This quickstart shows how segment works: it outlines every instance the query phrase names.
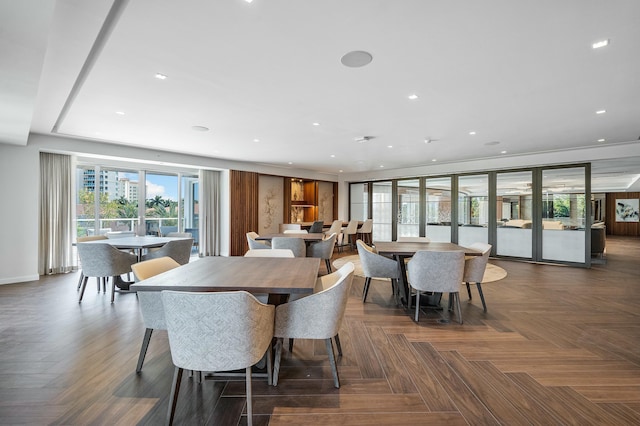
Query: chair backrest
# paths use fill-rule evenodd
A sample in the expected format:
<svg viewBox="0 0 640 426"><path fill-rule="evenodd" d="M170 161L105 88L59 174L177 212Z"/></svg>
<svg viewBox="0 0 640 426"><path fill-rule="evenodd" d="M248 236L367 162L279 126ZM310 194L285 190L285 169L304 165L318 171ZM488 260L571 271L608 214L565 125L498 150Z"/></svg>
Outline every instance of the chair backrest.
<svg viewBox="0 0 640 426"><path fill-rule="evenodd" d="M465 264L463 278L463 282L468 282L481 283L485 272L492 246L492 245L486 243L479 242L471 244L471 245L468 247L482 252L482 256L468 256L465 260Z"/></svg>
<svg viewBox="0 0 640 426"><path fill-rule="evenodd" d="M306 246L305 242L302 238L286 237L274 237L272 240L272 249L289 249L293 252L295 257L306 257Z"/></svg>
<svg viewBox="0 0 640 426"><path fill-rule="evenodd" d="M106 243L78 243L77 248L80 259L83 274L87 277L105 277L116 276L131 272L131 265L137 262L137 256L121 251Z"/></svg>
<svg viewBox="0 0 640 426"><path fill-rule="evenodd" d="M301 228L301 224L279 224L279 233L284 233L285 230L300 230Z"/></svg>
<svg viewBox="0 0 640 426"><path fill-rule="evenodd" d="M104 235L93 235L89 236L85 236L77 237L77 241L78 243L92 241L101 240L105 240L108 238Z"/></svg>
<svg viewBox="0 0 640 426"><path fill-rule="evenodd" d="M343 232L348 235L354 234L357 232L358 226L358 221L356 220L351 220L346 227Z"/></svg>
<svg viewBox="0 0 640 426"><path fill-rule="evenodd" d="M162 304L160 291L139 291L137 295L139 302L140 311L142 315L145 328L160 330L166 330L166 324L164 312L164 308ZM131 266L136 281L138 281L146 279L180 266L177 262L170 257L166 256L137 263Z"/></svg>
<svg viewBox="0 0 640 426"><path fill-rule="evenodd" d="M311 244L307 249L306 257L317 257L323 259L331 259L335 246L337 235L335 233L323 240L316 243Z"/></svg>
<svg viewBox="0 0 640 426"><path fill-rule="evenodd" d="M331 226L328 231L325 232L326 235L330 235L334 233L339 235L342 231L342 224L343 224L342 220L334 220Z"/></svg>
<svg viewBox="0 0 640 426"><path fill-rule="evenodd" d="M112 231L112 228L100 228L98 231L97 235L106 235L107 233ZM96 229L91 228L87 228L87 230L86 231L88 236L92 236L96 235L95 230Z"/></svg>
<svg viewBox="0 0 640 426"><path fill-rule="evenodd" d="M361 263L362 269L365 277L390 278L399 278L400 275L398 266L396 261L378 254L373 251L373 249L361 240L357 240L356 245Z"/></svg>
<svg viewBox="0 0 640 426"><path fill-rule="evenodd" d="M274 306L262 304L252 295L244 291L222 292L187 292L163 291L161 295L164 307L171 354L174 365L181 368L198 371L229 371L248 367L258 362L269 347L273 338Z"/></svg>
<svg viewBox="0 0 640 426"><path fill-rule="evenodd" d="M300 230L292 229L287 229L282 232L285 234L307 234L310 233L306 230L298 229Z"/></svg>
<svg viewBox="0 0 640 426"><path fill-rule="evenodd" d="M349 262L334 273L338 279L332 286L319 292L276 307L276 316L274 336L279 337L321 339L331 338L338 334L343 318L353 277L354 267L353 263Z"/></svg>
<svg viewBox="0 0 640 426"><path fill-rule="evenodd" d="M247 232L246 235L247 240L249 249L251 250L266 249L270 249L269 245L265 242L254 239L260 236L256 232L250 231L252 232Z"/></svg>
<svg viewBox="0 0 640 426"><path fill-rule="evenodd" d="M454 292L458 292L462 282L465 258L463 251L450 251L446 252L428 251L417 251L407 265L408 277L411 286L420 291L427 291L449 293Z"/></svg>
<svg viewBox="0 0 640 426"><path fill-rule="evenodd" d="M324 275L317 278L316 283L314 289L314 293L318 293L324 290L326 290L335 285L339 280L343 279L350 273L352 269L349 264L353 265L352 261L347 263L337 270L329 274ZM355 274L355 264L353 269Z"/></svg>
<svg viewBox="0 0 640 426"><path fill-rule="evenodd" d="M314 221L310 227L308 231L310 233L323 233L324 221Z"/></svg>
<svg viewBox="0 0 640 426"><path fill-rule="evenodd" d="M152 251L143 256L143 260L147 260L167 256L169 256L181 265L189 263L192 245L193 245L193 238L177 240L170 241L160 248L158 250Z"/></svg>
<svg viewBox="0 0 640 426"><path fill-rule="evenodd" d="M363 223L359 230L360 233L372 233L373 219L366 219Z"/></svg>
<svg viewBox="0 0 640 426"><path fill-rule="evenodd" d="M410 237L404 236L406 237L397 237L397 242L415 242L426 243L431 241L432 240L428 237Z"/></svg>
<svg viewBox="0 0 640 426"><path fill-rule="evenodd" d="M188 232L170 232L166 234L166 237L174 237L189 238L193 238L192 233Z"/></svg>
<svg viewBox="0 0 640 426"><path fill-rule="evenodd" d="M267 250L259 249L250 249L245 253L244 257L269 257L290 258L295 258L293 251L289 249L278 249L272 248Z"/></svg>

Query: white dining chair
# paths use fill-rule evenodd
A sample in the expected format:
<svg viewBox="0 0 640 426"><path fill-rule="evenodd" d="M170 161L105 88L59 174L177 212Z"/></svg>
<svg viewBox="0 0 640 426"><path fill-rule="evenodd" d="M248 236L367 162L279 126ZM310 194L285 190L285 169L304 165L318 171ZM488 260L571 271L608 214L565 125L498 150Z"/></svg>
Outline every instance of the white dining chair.
<svg viewBox="0 0 640 426"><path fill-rule="evenodd" d="M309 233L308 230L296 229L287 229L283 231L283 234L307 234Z"/></svg>
<svg viewBox="0 0 640 426"><path fill-rule="evenodd" d="M268 250L258 249L249 249L244 255L244 257L269 257L290 258L295 258L293 251L289 249L280 249L272 248Z"/></svg>
<svg viewBox="0 0 640 426"><path fill-rule="evenodd" d="M246 236L249 249L257 250L262 249L271 249L270 245L271 244L266 241L258 240L255 239L259 237L259 236L260 235L255 232L251 231L246 233Z"/></svg>

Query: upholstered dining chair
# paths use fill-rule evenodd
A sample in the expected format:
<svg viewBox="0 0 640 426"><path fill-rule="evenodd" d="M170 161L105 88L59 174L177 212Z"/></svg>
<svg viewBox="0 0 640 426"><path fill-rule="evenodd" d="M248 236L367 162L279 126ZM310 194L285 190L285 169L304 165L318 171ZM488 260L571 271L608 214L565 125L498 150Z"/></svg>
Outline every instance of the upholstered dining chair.
<svg viewBox="0 0 640 426"><path fill-rule="evenodd" d="M334 220L331 226L328 230L324 232L326 234L325 235L329 236L334 233L338 235L342 232L342 228L343 222L342 220Z"/></svg>
<svg viewBox="0 0 640 426"><path fill-rule="evenodd" d="M449 308L451 311L454 299L457 306L457 314L460 325L463 321L459 297L459 291L463 276L465 259L464 252L460 251L439 252L433 251L417 251L407 265L408 278L411 288L416 289L416 300L415 321L418 322L420 299L421 292L426 292L449 293Z"/></svg>
<svg viewBox="0 0 640 426"><path fill-rule="evenodd" d="M343 246L348 245L350 249L353 249L354 245L353 239L357 233L358 227L358 220L351 220L348 224L343 231Z"/></svg>
<svg viewBox="0 0 640 426"><path fill-rule="evenodd" d="M324 221L320 220L321 221L314 221L310 227L308 231L308 233L323 233Z"/></svg>
<svg viewBox="0 0 640 426"><path fill-rule="evenodd" d="M154 291L142 291L137 293L141 313L145 327L145 332L136 367L136 373L140 373L142 368L153 330L166 330L166 325L163 306L161 299L160 292ZM143 261L135 264L131 266L136 281L140 281L170 270L178 267L181 265L170 257L166 256Z"/></svg>
<svg viewBox="0 0 640 426"><path fill-rule="evenodd" d="M472 299L470 287L470 283L475 283L485 312L487 311L486 305L481 285L484 275L492 247L492 245L481 242L470 244L469 248L472 248L482 252L482 256L466 256L465 261L463 280L466 284L468 295L470 300Z"/></svg>
<svg viewBox="0 0 640 426"><path fill-rule="evenodd" d="M106 235L93 235L89 236L85 236L77 237L77 243L100 240L104 240L108 238ZM104 277L96 277L97 287L98 293L100 290L100 285L102 281L103 286L106 286L105 282ZM83 272L81 270L79 279L77 285L77 290L80 290L84 276Z"/></svg>
<svg viewBox="0 0 640 426"><path fill-rule="evenodd" d="M173 259L181 265L189 263L193 241L192 237L187 239L169 241L163 246L157 250L149 252L141 257L143 261L167 256Z"/></svg>
<svg viewBox="0 0 640 426"><path fill-rule="evenodd" d="M111 303L114 303L116 282L122 274L126 274L132 271L131 266L138 261L137 256L132 254L121 251L107 243L78 243L77 248L83 270L83 279L80 291L79 300L81 303L86 286L87 281L89 277L112 277Z"/></svg>
<svg viewBox="0 0 640 426"><path fill-rule="evenodd" d="M301 230L301 224L296 223L292 224L288 223L290 224L279 224L279 233L284 233L285 230Z"/></svg>
<svg viewBox="0 0 640 426"><path fill-rule="evenodd" d="M306 257L315 257L323 259L325 263L327 270L327 274L332 272L331 264L331 260L336 243L337 234L333 234L327 238L323 240L309 245L306 250Z"/></svg>
<svg viewBox="0 0 640 426"><path fill-rule="evenodd" d="M306 257L306 245L305 241L301 238L291 237L274 237L271 242L272 246L272 249L289 249L293 251L295 257Z"/></svg>
<svg viewBox="0 0 640 426"><path fill-rule="evenodd" d="M308 234L309 232L309 231L301 229L287 229L283 231L283 234Z"/></svg>
<svg viewBox="0 0 640 426"><path fill-rule="evenodd" d="M291 258L295 258L293 251L289 249L278 249L272 248L268 250L258 249L249 249L244 255L244 257L272 257Z"/></svg>
<svg viewBox="0 0 640 426"><path fill-rule="evenodd" d="M372 235L373 219L366 219L360 227L356 230L357 238L361 239L368 244L372 244Z"/></svg>
<svg viewBox="0 0 640 426"><path fill-rule="evenodd" d="M246 235L247 240L249 249L253 250L266 249L270 249L270 243L266 241L256 240L259 236L260 235L255 232L251 231L252 232L247 232Z"/></svg>
<svg viewBox="0 0 640 426"><path fill-rule="evenodd" d="M396 261L387 257L375 253L373 249L361 240L357 240L356 243L359 256L365 278L362 301L365 302L369 289L372 278L387 278L391 279L392 285L392 290L394 295L398 290L397 285L397 281L400 276L400 271Z"/></svg>
<svg viewBox="0 0 640 426"><path fill-rule="evenodd" d="M281 354L284 338L295 339L321 339L325 341L331 367L335 387L339 389L340 385L333 347L332 338L335 338L339 353L342 353L337 336L342 322L353 277L354 267L353 263L349 262L338 270L317 284L321 286L336 279L329 287L308 296L280 305L276 307L274 337L277 338L272 382L275 387L277 385L281 360Z"/></svg>
<svg viewBox="0 0 640 426"><path fill-rule="evenodd" d="M184 369L199 371L226 371L245 369L247 412L247 423L252 426L252 382L251 367L263 358L266 353L268 376L271 372L271 342L273 337L274 315L274 306L262 304L252 295L244 291L222 292L186 292L164 291L160 294L164 308L172 360L175 367L167 417L167 424L173 424L182 375Z"/></svg>

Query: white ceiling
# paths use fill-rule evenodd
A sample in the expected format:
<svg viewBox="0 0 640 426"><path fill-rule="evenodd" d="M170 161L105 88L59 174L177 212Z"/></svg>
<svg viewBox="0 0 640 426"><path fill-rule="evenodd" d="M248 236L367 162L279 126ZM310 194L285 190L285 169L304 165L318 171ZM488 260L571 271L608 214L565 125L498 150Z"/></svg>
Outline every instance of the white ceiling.
<svg viewBox="0 0 640 426"><path fill-rule="evenodd" d="M50 9L35 7L45 1L2 1L2 50L27 49L10 41L28 39L37 60L20 68L3 63L0 77L26 70L42 72L37 94L21 94L33 106L23 114L31 132L61 135L220 158L277 165L337 174L418 166L491 158L635 143L636 157L594 164L594 176L608 179L606 190L625 190L640 173L640 2L636 0L541 0L526 2L507 0L464 1L402 0L255 0L250 4L242 0L135 0L108 2L100 0L60 0ZM343 67L339 58L353 49L370 52L374 61L362 68ZM10 103L0 103L0 120L6 121ZM593 42L610 39L606 48L592 49ZM355 142L361 136L375 136L366 143ZM191 126L206 126L209 132L194 131ZM156 72L168 75L166 80L155 79ZM3 83L0 96L9 92ZM6 32L5 22L15 22ZM420 97L409 101L412 92Z"/></svg>

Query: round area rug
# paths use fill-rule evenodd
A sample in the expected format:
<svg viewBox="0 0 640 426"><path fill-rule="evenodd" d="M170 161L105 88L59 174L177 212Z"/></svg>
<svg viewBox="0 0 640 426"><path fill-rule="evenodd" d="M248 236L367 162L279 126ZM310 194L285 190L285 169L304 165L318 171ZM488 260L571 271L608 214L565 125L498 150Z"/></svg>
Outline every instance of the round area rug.
<svg viewBox="0 0 640 426"><path fill-rule="evenodd" d="M497 281L503 279L507 276L507 272L502 268L498 266L488 263L485 272L482 283L485 283ZM358 255L352 255L337 259L332 262L333 266L337 269L339 268L348 262L353 262L355 269L354 274L361 277L365 277L364 276L359 257ZM388 280L387 278L382 280Z"/></svg>

